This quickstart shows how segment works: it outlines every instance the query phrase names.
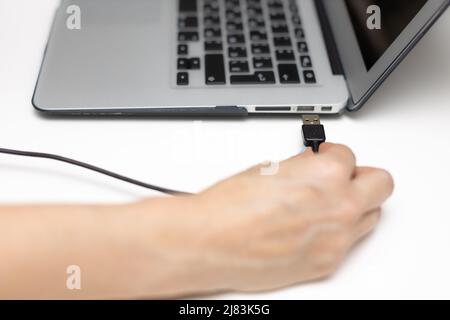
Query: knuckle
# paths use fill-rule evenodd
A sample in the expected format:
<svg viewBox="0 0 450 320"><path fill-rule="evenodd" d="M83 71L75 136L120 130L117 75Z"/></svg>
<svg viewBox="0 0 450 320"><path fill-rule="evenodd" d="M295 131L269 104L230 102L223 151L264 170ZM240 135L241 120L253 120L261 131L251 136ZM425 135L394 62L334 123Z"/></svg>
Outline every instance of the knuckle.
<svg viewBox="0 0 450 320"><path fill-rule="evenodd" d="M292 213L297 214L302 206L305 202L311 203L315 203L320 202L322 195L320 191L313 186L307 186L299 188L297 187L293 187L288 191L289 197L284 195L280 197L276 204L276 211L286 213L288 214Z"/></svg>
<svg viewBox="0 0 450 320"><path fill-rule="evenodd" d="M359 213L360 208L356 197L348 197L344 199L343 199L340 204L340 210L342 214L347 214L352 215L358 213Z"/></svg>
<svg viewBox="0 0 450 320"><path fill-rule="evenodd" d="M346 198L341 200L338 206L337 211L337 215L344 219L347 222L353 222L355 216L359 215L361 211L361 207L356 197L348 197Z"/></svg>
<svg viewBox="0 0 450 320"><path fill-rule="evenodd" d="M339 177L345 174L346 171L345 164L341 162L330 159L323 159L323 160L317 162L317 172L323 176L328 177Z"/></svg>
<svg viewBox="0 0 450 320"><path fill-rule="evenodd" d="M345 153L350 156L355 163L356 161L356 157L352 149L351 150L348 146L344 145L338 145L343 151Z"/></svg>

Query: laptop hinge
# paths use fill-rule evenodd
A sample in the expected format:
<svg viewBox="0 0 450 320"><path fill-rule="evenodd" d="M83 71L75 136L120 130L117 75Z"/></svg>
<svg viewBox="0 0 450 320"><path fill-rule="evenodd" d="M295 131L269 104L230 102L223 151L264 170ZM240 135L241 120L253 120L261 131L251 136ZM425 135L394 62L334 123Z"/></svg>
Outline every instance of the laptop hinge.
<svg viewBox="0 0 450 320"><path fill-rule="evenodd" d="M320 23L328 54L333 74L336 75L344 75L344 71L342 65L337 48L329 21L326 12L325 7L322 0L314 0L315 4Z"/></svg>

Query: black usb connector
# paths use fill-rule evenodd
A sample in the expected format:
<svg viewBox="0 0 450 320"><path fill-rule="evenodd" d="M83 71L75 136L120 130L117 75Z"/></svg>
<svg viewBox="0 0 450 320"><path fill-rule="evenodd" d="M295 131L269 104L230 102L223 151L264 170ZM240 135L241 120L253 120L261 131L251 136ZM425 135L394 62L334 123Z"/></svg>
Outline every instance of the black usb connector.
<svg viewBox="0 0 450 320"><path fill-rule="evenodd" d="M311 147L314 153L318 153L319 151L320 145L326 141L326 138L324 126L321 124L319 115L303 115L303 124L302 129L304 145L307 147Z"/></svg>

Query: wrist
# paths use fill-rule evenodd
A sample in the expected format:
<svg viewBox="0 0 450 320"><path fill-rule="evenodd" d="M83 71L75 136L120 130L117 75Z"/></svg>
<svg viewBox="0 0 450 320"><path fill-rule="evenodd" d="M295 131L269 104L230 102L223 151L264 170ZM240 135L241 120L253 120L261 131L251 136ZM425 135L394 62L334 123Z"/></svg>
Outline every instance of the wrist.
<svg viewBox="0 0 450 320"><path fill-rule="evenodd" d="M214 250L208 242L206 234L208 230L208 214L204 211L197 195L186 197L149 199L130 206L134 219L133 233L138 243L133 247L140 248L138 255L148 258L144 261L145 269L144 274L147 292L155 292L161 296L174 296L217 291L221 289L220 272L211 254Z"/></svg>

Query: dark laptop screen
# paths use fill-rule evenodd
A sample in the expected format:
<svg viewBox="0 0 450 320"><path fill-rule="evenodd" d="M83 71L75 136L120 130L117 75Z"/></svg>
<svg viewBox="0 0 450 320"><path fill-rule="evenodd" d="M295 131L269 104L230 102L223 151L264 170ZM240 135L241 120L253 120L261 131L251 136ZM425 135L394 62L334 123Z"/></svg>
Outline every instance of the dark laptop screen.
<svg viewBox="0 0 450 320"><path fill-rule="evenodd" d="M385 52L414 18L427 2L429 0L345 0L358 41L367 70L370 70ZM371 14L367 12L368 6L375 5L380 8L380 13L381 29L370 29L367 25L367 21Z"/></svg>

